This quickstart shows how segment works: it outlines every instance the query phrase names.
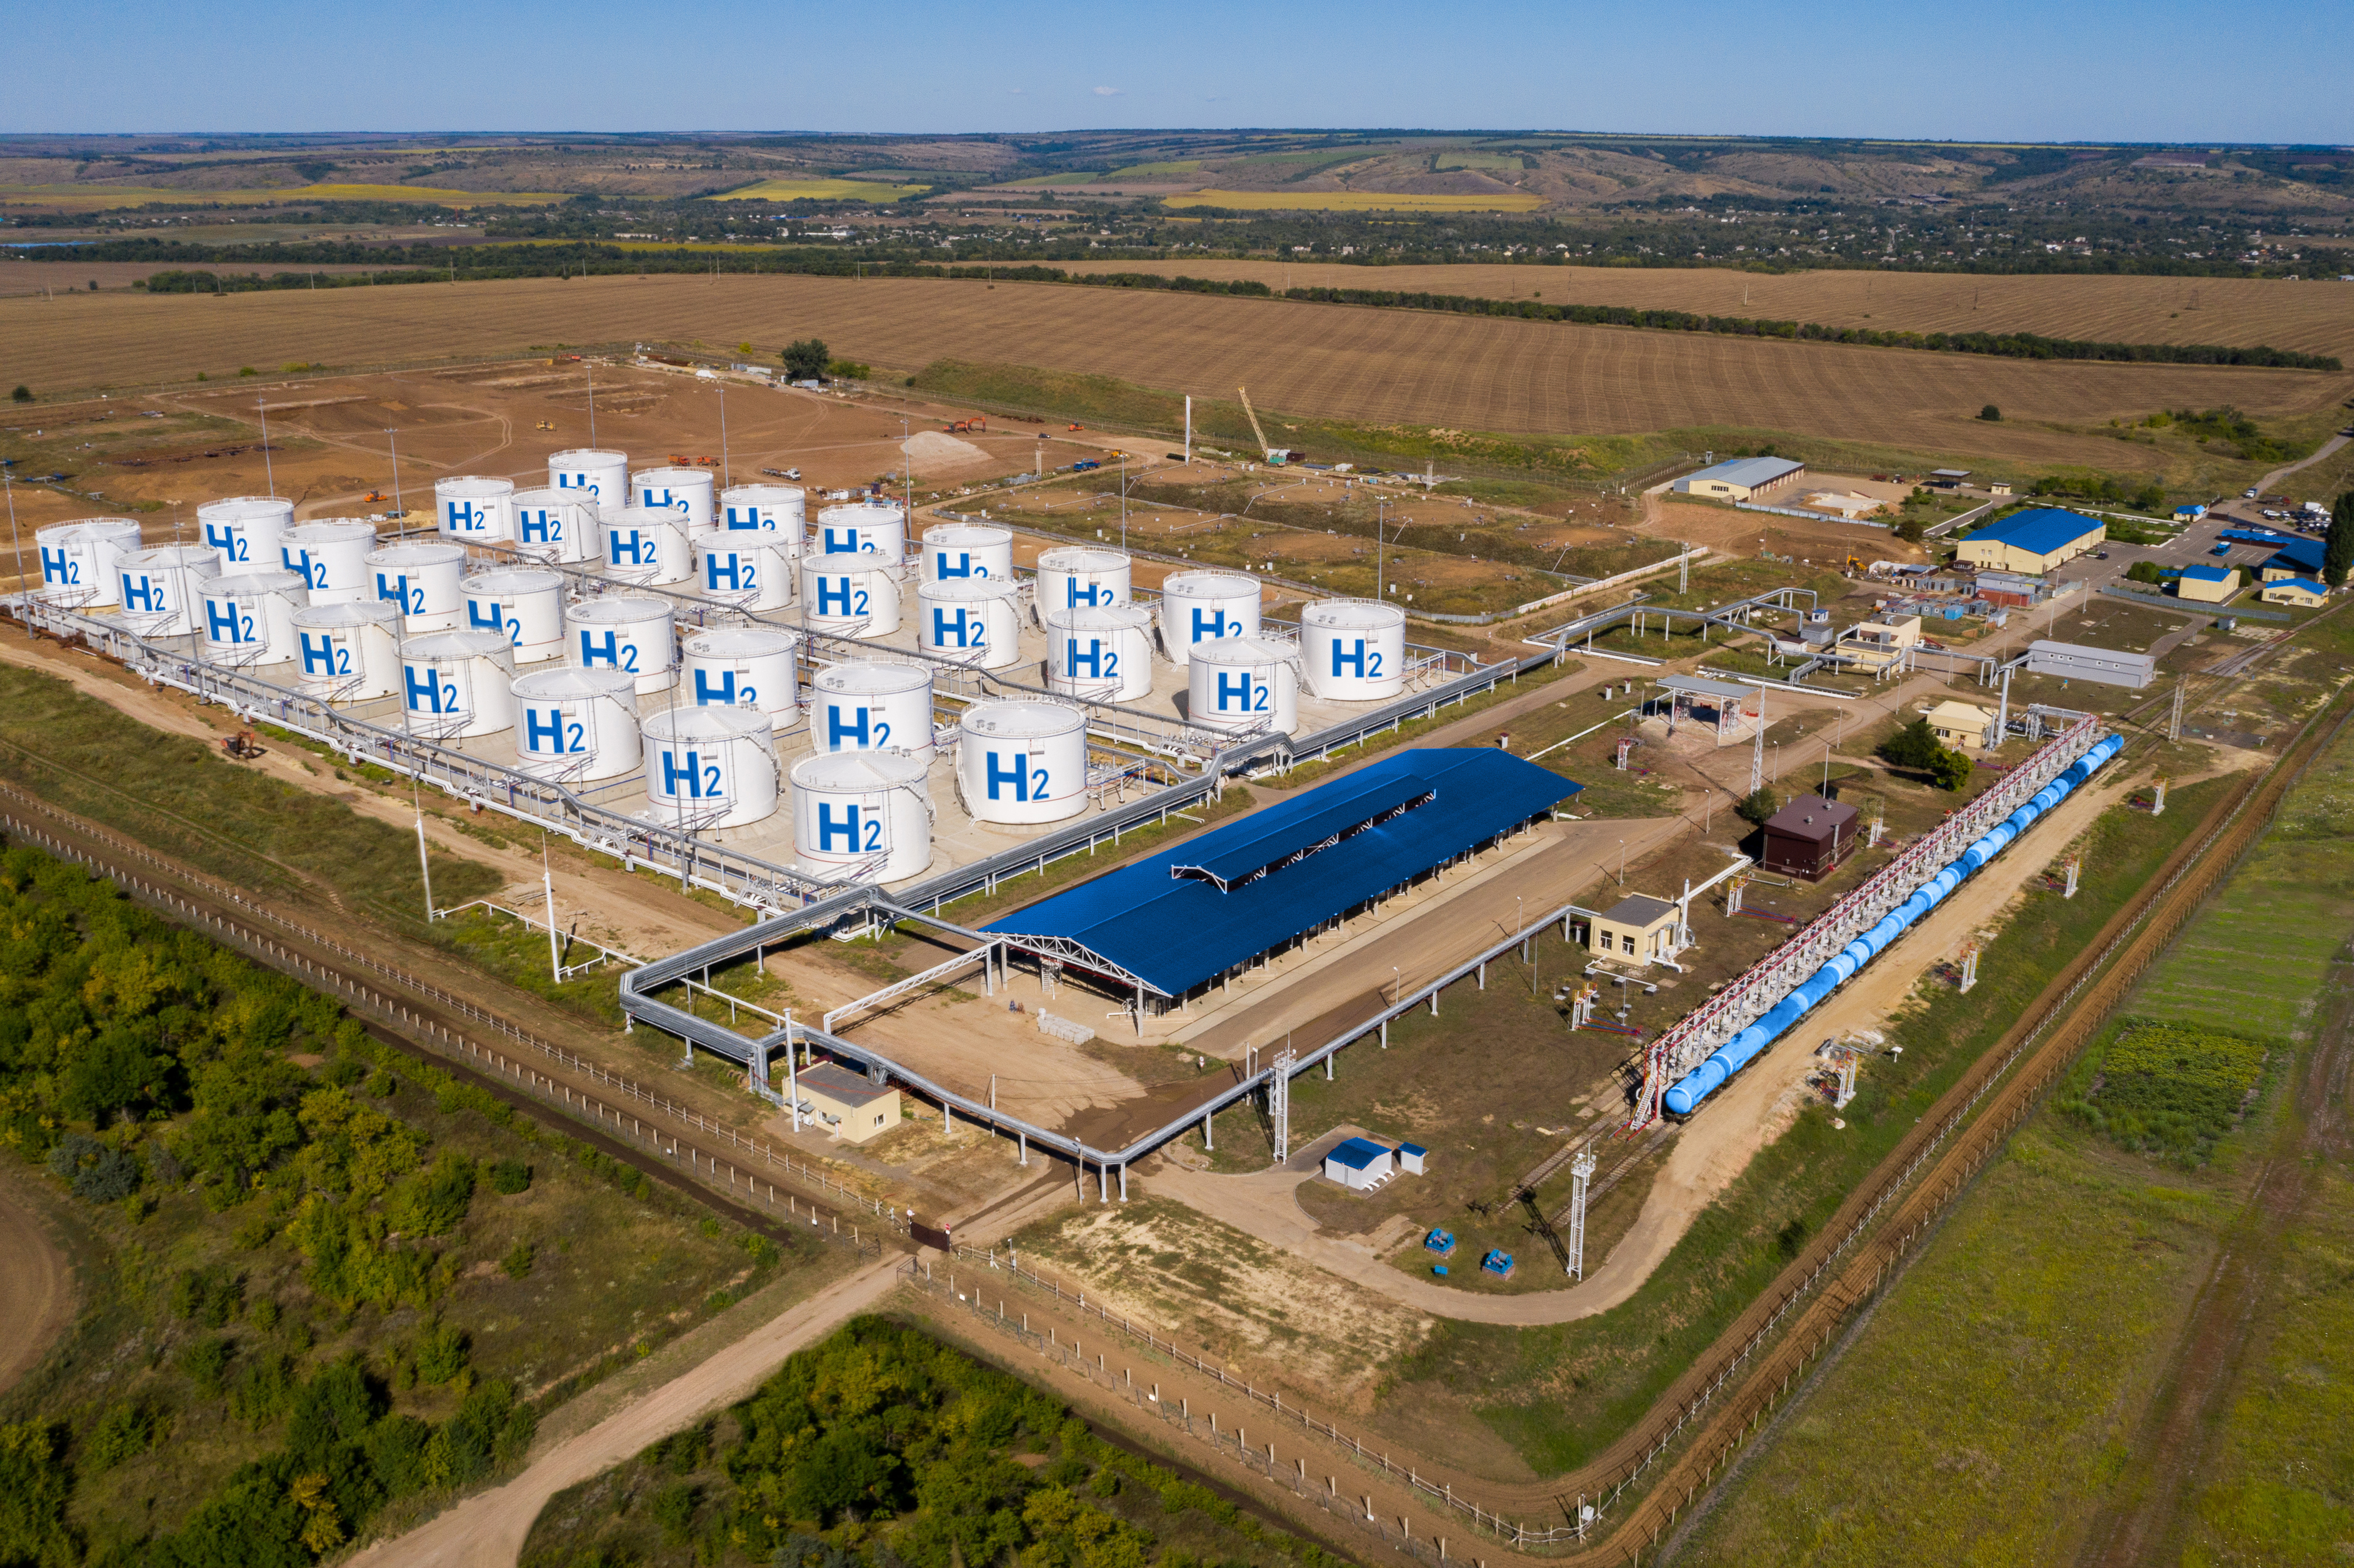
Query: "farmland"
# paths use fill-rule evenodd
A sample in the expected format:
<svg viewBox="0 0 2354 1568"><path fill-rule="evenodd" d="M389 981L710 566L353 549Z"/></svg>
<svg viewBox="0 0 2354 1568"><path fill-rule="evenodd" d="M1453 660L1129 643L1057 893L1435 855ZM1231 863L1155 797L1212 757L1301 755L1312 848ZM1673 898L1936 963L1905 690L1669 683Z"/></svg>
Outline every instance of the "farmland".
<svg viewBox="0 0 2354 1568"><path fill-rule="evenodd" d="M560 192L482 192L397 185L362 184L323 184L277 188L192 188L94 185L0 185L0 206L23 206L55 210L92 212L161 203L241 206L279 206L292 202L410 202L451 207L547 205L567 199Z"/></svg>
<svg viewBox="0 0 2354 1568"><path fill-rule="evenodd" d="M797 200L842 201L893 201L933 188L927 185L903 185L849 179L770 179L725 192L709 199L719 200L792 201Z"/></svg>
<svg viewBox="0 0 2354 1568"><path fill-rule="evenodd" d="M1401 193L1378 191L1310 191L1291 190L1263 192L1204 189L1166 198L1163 205L1174 208L1204 207L1245 210L1376 211L1381 210L1449 212L1534 210L1545 204L1542 196L1517 193L1467 195Z"/></svg>

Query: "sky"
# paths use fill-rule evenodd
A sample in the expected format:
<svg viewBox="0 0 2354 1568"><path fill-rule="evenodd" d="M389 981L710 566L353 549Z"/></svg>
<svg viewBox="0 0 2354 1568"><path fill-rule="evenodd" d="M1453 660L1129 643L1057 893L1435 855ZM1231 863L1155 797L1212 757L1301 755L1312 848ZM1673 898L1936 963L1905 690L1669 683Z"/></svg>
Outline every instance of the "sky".
<svg viewBox="0 0 2354 1568"><path fill-rule="evenodd" d="M1234 126L1594 131L2050 141L2354 143L2354 28L2327 0L1986 0L1966 6L1842 0L1773 5L1702 0L1432 7L1368 0L1086 8L904 1L893 5L714 0L682 8L595 0L403 0L396 5L81 0L11 11L0 117L5 132L747 130L925 132Z"/></svg>

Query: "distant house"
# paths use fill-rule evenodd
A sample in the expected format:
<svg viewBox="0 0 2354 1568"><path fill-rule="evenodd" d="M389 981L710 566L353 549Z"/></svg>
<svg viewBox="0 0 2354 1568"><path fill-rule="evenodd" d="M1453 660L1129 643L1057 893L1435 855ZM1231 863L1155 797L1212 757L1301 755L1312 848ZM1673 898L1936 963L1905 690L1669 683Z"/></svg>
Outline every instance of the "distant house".
<svg viewBox="0 0 2354 1568"><path fill-rule="evenodd" d="M2177 507L2172 514L2177 522L2187 523L2198 521L2205 516L2208 509L2205 505L2193 503Z"/></svg>
<svg viewBox="0 0 2354 1568"><path fill-rule="evenodd" d="M1978 595L1992 605L2002 608L2030 608L2049 597L2049 584L2041 577L1990 570L1978 572L1976 583Z"/></svg>
<svg viewBox="0 0 2354 1568"><path fill-rule="evenodd" d="M1985 710L1958 701L1946 700L1928 710L1925 716L1941 744L1959 750L1980 750L1985 748L1994 717Z"/></svg>
<svg viewBox="0 0 2354 1568"><path fill-rule="evenodd" d="M2234 596L2239 590L2239 576L2235 568L2200 564L2183 567L2175 580L2177 597L2186 600L2208 603L2221 603Z"/></svg>
<svg viewBox="0 0 2354 1568"><path fill-rule="evenodd" d="M1329 1150L1323 1161L1323 1174L1330 1180L1356 1191L1369 1190L1385 1183L1394 1174L1392 1150L1363 1137L1352 1137Z"/></svg>
<svg viewBox="0 0 2354 1568"><path fill-rule="evenodd" d="M2057 508L2030 508L1985 525L1957 545L1956 562L2013 572L2040 576L2095 548L2105 537L2105 526L2098 520Z"/></svg>
<svg viewBox="0 0 2354 1568"><path fill-rule="evenodd" d="M822 1063L799 1070L795 1081L804 1105L804 1115L812 1116L846 1143L864 1143L900 1124L904 1118L901 1097L897 1088L872 1084L866 1077L832 1063Z"/></svg>
<svg viewBox="0 0 2354 1568"><path fill-rule="evenodd" d="M1928 477L1927 483L1932 488L1947 490L1956 488L1969 481L1971 471L1940 469L1932 471Z"/></svg>
<svg viewBox="0 0 2354 1568"><path fill-rule="evenodd" d="M1806 471L1803 463L1781 458L1755 457L1729 460L1702 469L1675 481L1670 488L1674 493L1735 502L1751 501L1794 484Z"/></svg>
<svg viewBox="0 0 2354 1568"><path fill-rule="evenodd" d="M1832 871L1857 840L1857 808L1810 794L1800 796L1768 820L1764 828L1764 848L1759 863L1766 870L1817 881Z"/></svg>
<svg viewBox="0 0 2354 1568"><path fill-rule="evenodd" d="M1621 961L1647 965L1662 957L1672 957L1677 948L1678 905L1645 895L1629 895L1591 922L1588 948L1598 956L1616 958Z"/></svg>
<svg viewBox="0 0 2354 1568"><path fill-rule="evenodd" d="M2147 687L2154 678L2156 659L2150 654L2036 640L2030 644L2025 665L2031 674L2053 676L2067 680L2084 680L2137 690Z"/></svg>
<svg viewBox="0 0 2354 1568"><path fill-rule="evenodd" d="M2324 583L2314 578L2302 577L2286 577L2266 582L2257 595L2264 602L2311 608L2325 603L2329 590Z"/></svg>

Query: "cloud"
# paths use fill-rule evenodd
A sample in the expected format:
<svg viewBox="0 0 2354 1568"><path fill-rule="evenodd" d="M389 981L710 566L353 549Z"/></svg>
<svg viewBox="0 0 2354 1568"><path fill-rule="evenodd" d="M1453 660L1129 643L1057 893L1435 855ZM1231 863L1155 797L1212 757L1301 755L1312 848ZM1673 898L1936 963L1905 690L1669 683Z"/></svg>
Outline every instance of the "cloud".
<svg viewBox="0 0 2354 1568"><path fill-rule="evenodd" d="M1017 96L1025 95L1026 90L1020 87L1014 87L1007 90L1008 94Z"/></svg>
<svg viewBox="0 0 2354 1568"><path fill-rule="evenodd" d="M1094 95L1101 97L1109 97L1124 95L1124 90L1105 86L1097 86L1092 90Z"/></svg>

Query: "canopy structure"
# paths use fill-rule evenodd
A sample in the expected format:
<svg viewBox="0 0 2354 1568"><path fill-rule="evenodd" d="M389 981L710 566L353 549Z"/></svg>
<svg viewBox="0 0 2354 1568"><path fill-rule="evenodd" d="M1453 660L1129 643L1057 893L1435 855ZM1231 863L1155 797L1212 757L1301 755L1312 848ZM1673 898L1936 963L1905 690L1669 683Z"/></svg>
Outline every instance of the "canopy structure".
<svg viewBox="0 0 2354 1568"><path fill-rule="evenodd" d="M1410 750L1006 916L984 928L1087 969L1138 983L1165 997L1179 997L1533 820L1583 787L1499 749Z"/></svg>

